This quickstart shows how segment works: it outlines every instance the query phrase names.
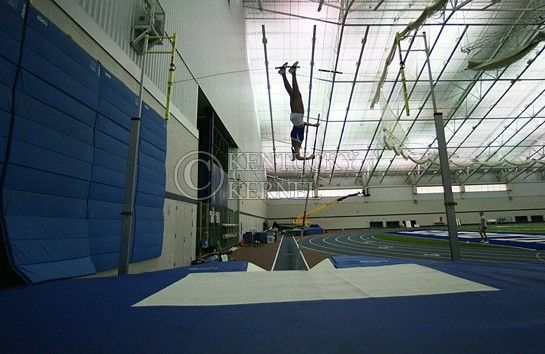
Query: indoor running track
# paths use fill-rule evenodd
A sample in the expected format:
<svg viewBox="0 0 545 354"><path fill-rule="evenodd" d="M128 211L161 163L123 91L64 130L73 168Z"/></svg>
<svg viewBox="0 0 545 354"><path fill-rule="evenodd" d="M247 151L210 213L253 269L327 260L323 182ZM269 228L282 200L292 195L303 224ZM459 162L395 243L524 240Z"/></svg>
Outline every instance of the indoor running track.
<svg viewBox="0 0 545 354"><path fill-rule="evenodd" d="M380 240L375 235L385 233L385 230L349 230L305 237L298 241L300 247L335 255L361 255L385 257L409 258L450 261L450 251L448 246L442 246L404 243L392 241ZM460 248L461 258L465 260L495 261L502 262L535 262L545 264L545 251L507 247L491 247L484 245Z"/></svg>

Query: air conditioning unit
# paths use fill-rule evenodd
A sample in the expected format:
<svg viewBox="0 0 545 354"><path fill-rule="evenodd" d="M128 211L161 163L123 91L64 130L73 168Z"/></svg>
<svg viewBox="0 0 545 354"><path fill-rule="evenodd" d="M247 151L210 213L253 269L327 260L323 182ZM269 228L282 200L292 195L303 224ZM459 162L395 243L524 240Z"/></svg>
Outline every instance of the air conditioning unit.
<svg viewBox="0 0 545 354"><path fill-rule="evenodd" d="M140 12L136 17L132 29L132 39L131 44L132 48L142 55L144 48L144 38L146 34L150 36L148 43L148 49L154 46L163 44L163 39L158 37L165 36L165 12L157 0L143 0L143 7Z"/></svg>

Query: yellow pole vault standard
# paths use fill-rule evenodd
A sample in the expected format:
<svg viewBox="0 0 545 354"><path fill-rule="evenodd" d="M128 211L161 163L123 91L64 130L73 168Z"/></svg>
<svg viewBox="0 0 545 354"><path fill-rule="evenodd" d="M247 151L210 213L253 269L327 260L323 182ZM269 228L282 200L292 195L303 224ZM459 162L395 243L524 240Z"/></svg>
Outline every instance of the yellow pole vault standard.
<svg viewBox="0 0 545 354"><path fill-rule="evenodd" d="M168 120L170 113L170 108L172 92L172 88L174 80L174 75L176 68L175 62L176 58L176 34L175 32L171 38L171 47L170 60L168 76L167 85L167 98L165 110L165 120Z"/></svg>
<svg viewBox="0 0 545 354"><path fill-rule="evenodd" d="M353 197L360 195L365 195L365 190L361 190L363 191L344 196L337 199L324 204L320 204L313 208L298 215L293 220L293 224L297 226L305 227L307 223L308 217L317 213L323 210L334 206L338 204L344 200L348 198Z"/></svg>
<svg viewBox="0 0 545 354"><path fill-rule="evenodd" d="M408 117L410 114L408 96L408 90L407 88L405 72L404 67L405 69L405 64L403 60L401 46L401 37L400 33L396 33L396 39L395 39L398 47L400 62L400 66L401 82L403 90L403 95L405 104L406 114Z"/></svg>
<svg viewBox="0 0 545 354"><path fill-rule="evenodd" d="M165 108L165 113L164 120L168 121L170 114L170 109L172 93L172 89L174 82L174 73L176 69L176 63L175 65L176 57L176 32L171 36L149 36L149 38L168 39L171 44L171 50L167 51L147 51L143 54L169 54L170 58L169 69L167 79L167 88Z"/></svg>

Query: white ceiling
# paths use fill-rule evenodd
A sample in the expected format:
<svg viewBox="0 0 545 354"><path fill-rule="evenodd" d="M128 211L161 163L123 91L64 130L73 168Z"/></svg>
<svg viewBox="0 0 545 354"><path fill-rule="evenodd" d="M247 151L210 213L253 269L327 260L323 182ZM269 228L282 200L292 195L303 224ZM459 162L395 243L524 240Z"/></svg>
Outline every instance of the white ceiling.
<svg viewBox="0 0 545 354"><path fill-rule="evenodd" d="M263 151L271 157L265 161L268 175L292 175L302 172L303 163L290 162L290 143L289 98L274 67L286 62L299 61L298 79L306 109L312 117L321 116L322 124L318 132L316 154L322 153L322 163L315 162L314 170L320 169L322 177L330 174L335 161L335 173L358 175L365 172L367 178L406 173L418 169L432 175L437 173L436 138L430 89L423 32L431 49L430 62L438 110L444 114L445 132L452 169L471 171L471 179L489 170L516 168L527 173L543 167L543 159L545 140L545 42L541 42L520 60L504 68L488 71L467 70L469 60L485 60L502 56L519 48L537 31L545 29L545 0L498 0L449 1L446 7L432 15L417 32L411 32L401 43L408 93L409 116L403 111L404 97L399 77L400 65L399 52L395 54L380 92L380 102L371 109L371 103L397 33L402 31L422 14L423 10L437 1L355 0L351 6L343 29L343 16L351 1L325 0L319 12L319 1L269 1L245 0L247 50L257 114L260 122ZM262 25L266 32L269 66L271 107L269 103ZM317 30L311 90L310 88L313 25ZM309 129L307 155L312 152L315 130ZM368 32L357 77L357 63L367 28ZM335 75L318 70L335 70L343 73ZM273 125L276 152L273 156Z"/></svg>

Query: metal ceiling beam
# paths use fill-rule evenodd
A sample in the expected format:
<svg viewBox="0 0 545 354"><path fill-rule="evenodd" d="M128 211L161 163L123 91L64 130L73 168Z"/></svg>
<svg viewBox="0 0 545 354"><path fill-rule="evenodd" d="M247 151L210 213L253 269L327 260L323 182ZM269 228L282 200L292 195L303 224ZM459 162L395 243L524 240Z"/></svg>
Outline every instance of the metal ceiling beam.
<svg viewBox="0 0 545 354"><path fill-rule="evenodd" d="M532 22L518 23L514 25L510 23L493 23L485 22L490 19L489 18L477 19L484 22L467 23L461 22L446 23L442 22L432 23L426 23L426 26L458 26L458 27L467 25L472 26L498 27L517 26L533 26L541 24L537 22ZM341 26L344 25L338 21L326 20L314 17L306 16L263 8L262 11L257 7L246 5L243 6L247 8L270 13L319 22ZM344 27L364 27L368 26L375 27L406 27L412 23L412 21L402 22L392 19L392 22L387 22L382 19L375 20L381 22L366 22L345 24ZM245 20L254 20L258 21L269 20L282 20L279 18L251 17L246 17ZM365 20L372 20L370 19L362 19Z"/></svg>
<svg viewBox="0 0 545 354"><path fill-rule="evenodd" d="M502 116L504 117L489 117L486 119L490 121L511 119L515 120L521 120L533 118L545 118L545 116L535 116L537 117L529 116L522 116L514 118L512 117ZM348 120L347 123L369 123L380 122L380 119L359 119L355 120ZM419 118L417 122L432 122L435 121L431 118ZM413 122L413 119L404 119L400 118L397 122ZM453 122L460 120L461 121L465 120L466 118L451 118L450 121ZM330 120L329 123L343 123L343 120ZM479 120L481 118L477 117L471 118L471 117L466 119L469 121L475 120Z"/></svg>
<svg viewBox="0 0 545 354"><path fill-rule="evenodd" d="M379 0L379 1L376 6L375 6L373 10L376 11L377 11L384 2L386 0Z"/></svg>
<svg viewBox="0 0 545 354"><path fill-rule="evenodd" d="M436 79L435 82L438 83L464 83L474 81L474 79ZM489 82L493 81L504 82L512 81L514 79L506 78L500 78L496 80L492 78L488 79L482 78L478 81L483 82ZM543 78L521 78L517 81L526 82L539 81L543 81ZM377 80L357 80L355 84L375 84ZM336 84L351 84L355 81L351 80L336 80ZM405 81L408 83L422 83L418 80L414 79L406 79ZM316 78L316 80L327 82L331 82L331 80L324 78ZM394 83L396 80L385 80L384 83ZM185 81L190 81L188 80L182 80ZM180 80L176 82L181 82Z"/></svg>
<svg viewBox="0 0 545 354"><path fill-rule="evenodd" d="M533 60L528 62L526 66L519 74L515 80L511 82L507 89L503 93L494 103L488 110L485 115L481 118L473 128L464 138L453 151L449 154L449 158L453 156L460 147L462 145L466 142L476 129L486 118L504 98L515 84L517 79L522 76L541 54L545 49L545 45L537 54ZM462 126L468 121L464 120L458 128L456 129L447 142L448 144L453 139L456 134L460 131ZM482 101L481 99L478 104L473 108L471 112L468 116L472 114L480 104ZM483 97L484 98L488 93L494 85L494 83L487 91ZM500 75L501 76L506 71L508 67L505 67ZM486 161L487 161L494 155L487 157Z"/></svg>
<svg viewBox="0 0 545 354"><path fill-rule="evenodd" d="M541 54L545 49L545 45L537 54L533 60L526 65L526 66L519 74L510 84L504 92L489 109L486 113L478 122L463 140L458 147L455 148L451 155L455 153L458 149L460 145L464 143L473 133L476 129L488 116L504 98L515 84L520 77L522 76ZM451 138L451 140L454 136L454 133Z"/></svg>
<svg viewBox="0 0 545 354"><path fill-rule="evenodd" d="M448 11L476 12L504 12L527 11L534 11L540 9L533 7L520 7L512 6L506 7L499 9L489 9L487 8L494 4L491 4L486 7L482 8L461 8L464 6L473 1L474 0L467 0L462 3L453 7L446 7L445 10ZM380 7L384 2L386 0L379 0L379 2L373 9L373 11L384 12L422 12L426 9L423 7L399 8L384 8L380 9ZM334 8L338 10L345 10L342 6L326 3L322 5L326 5L328 7ZM370 10L368 8L364 8L356 9L358 8L351 10L354 12L367 12ZM518 0L511 2L515 5L520 5L520 1ZM323 0L311 0L309 1L323 3Z"/></svg>
<svg viewBox="0 0 545 354"><path fill-rule="evenodd" d="M545 93L545 89L539 93L515 118L512 118L511 122L506 126L502 128L504 132L511 127L522 115L528 108L532 106L543 93ZM481 150L473 159L478 159L487 149L491 148L492 144L496 142L501 136L501 134L499 134L483 148ZM486 160L487 161L499 151L508 142L518 133L518 130L508 138L494 153L489 156ZM478 172L479 167L467 175L467 176L461 183L465 183L471 176ZM533 117L526 118L531 119L536 117L543 109L539 110ZM487 173L489 169L488 169L483 173Z"/></svg>
<svg viewBox="0 0 545 354"><path fill-rule="evenodd" d="M541 145L529 144L524 145L520 144L514 144L510 145L494 145L490 148L510 148L514 147L519 148L523 148L527 149L541 147ZM378 151L382 151L382 147L378 148L373 148L369 149L365 148L352 148L340 149L338 153L353 152L359 152L374 151L372 152ZM473 150L477 148L482 147L480 146L473 145L471 146L462 147L462 149ZM337 150L335 149L324 149L323 152L324 154L329 153L334 154ZM427 149L427 147L412 147L408 150L423 150ZM290 151L286 150L286 154ZM384 172L383 170L379 172ZM360 146L361 144L357 145Z"/></svg>
<svg viewBox="0 0 545 354"><path fill-rule="evenodd" d="M505 177L506 179L506 183L510 183L514 180L521 175L525 173L532 168L538 163L534 162L519 172L511 178L506 178L514 171L509 172ZM529 177L532 174L536 172L542 168L538 168L530 173L529 175L525 177L525 179ZM540 151L536 151L527 159L530 159L538 153ZM542 159L545 157L545 154L541 154L543 155L539 158Z"/></svg>
<svg viewBox="0 0 545 354"><path fill-rule="evenodd" d="M435 40L430 51L427 55L431 54L439 40L440 36L449 20L451 19L455 12L453 10L445 20L444 24L441 28L438 35ZM375 170L379 163L383 153L385 152L383 150L376 163L372 170L372 171L367 181L369 182L373 175ZM417 77L417 82L422 74L427 64L424 63ZM409 46L407 53L407 55L412 47L415 37L413 36L412 40ZM416 82L411 91L410 97L405 100L408 101L414 90L416 86ZM420 114L424 106L422 104L419 114ZM467 25L464 31L464 35L467 30ZM392 93L395 86L395 82L392 88ZM363 166L364 160L360 169L360 173ZM401 61L406 62L406 56L405 59ZM396 81L399 77L399 74L396 78ZM373 137L373 139L376 134L376 130ZM387 104L390 102L388 98ZM466 1L463 5L467 4ZM429 94L426 100L428 100ZM414 34L416 35L417 30ZM432 90L434 87L432 85ZM391 163L394 161L392 159ZM378 130L378 125L377 128Z"/></svg>
<svg viewBox="0 0 545 354"><path fill-rule="evenodd" d="M330 91L330 95L325 123L323 139L322 144L320 151L323 151L325 143L327 136L327 132L328 124L331 108L334 89L335 82L335 78L337 74L342 42L346 21L349 11L355 0L351 0L351 1L343 17L337 52L332 80L333 80ZM323 155L321 153L320 156L317 172L317 180L319 177L323 159Z"/></svg>
<svg viewBox="0 0 545 354"><path fill-rule="evenodd" d="M322 8L324 1L325 0L320 0L319 3L318 10L316 11L320 12Z"/></svg>
<svg viewBox="0 0 545 354"><path fill-rule="evenodd" d="M383 112L374 132L368 147L369 152L378 133L380 127L380 123L383 118L384 112ZM401 71L398 71L397 75L386 102L386 104L389 104L394 92L395 87L401 75ZM408 48L403 59L404 63L407 59L413 44L414 44L415 36L413 35L409 44ZM380 155L377 159L377 162L373 168L370 175L366 182L367 184L374 173L374 172L384 152L383 148ZM361 176L361 173L368 156L368 152L367 152L364 157L360 166L356 179Z"/></svg>
<svg viewBox="0 0 545 354"><path fill-rule="evenodd" d="M455 108L446 120L448 123L452 119L453 115L457 112L458 109L466 99L469 94L475 85L479 80L483 73L484 72L479 72L481 73L476 73L476 77L475 77L473 82L468 85L460 97L455 105ZM413 181L413 185L414 184L418 183L420 179L424 176L427 171L431 166L431 164L428 164L423 171L416 180ZM424 155L429 152L429 151L437 139L435 137L425 150L423 154ZM416 170L418 165L415 165L409 173L406 182L410 178L411 174ZM463 121L465 121L469 118L464 117Z"/></svg>
<svg viewBox="0 0 545 354"><path fill-rule="evenodd" d="M529 133L523 138L519 141L519 143L514 146L510 147L510 150L506 153L504 154L504 158L511 153L517 148L520 147L520 144L533 134L535 131L545 124L545 120L544 120L531 132ZM481 176L476 180L480 180L482 178L482 174ZM544 108L541 109L545 109L545 106Z"/></svg>
<svg viewBox="0 0 545 354"><path fill-rule="evenodd" d="M367 27L363 38L361 42L362 43L361 48L358 59L356 69L354 76L354 82L351 89L347 105L345 116L340 134L339 140L333 163L330 180L329 181L330 185L333 177L333 172L334 172L338 154L342 141L351 104L356 85L355 82L359 73L362 57L366 44L369 31L369 27Z"/></svg>
<svg viewBox="0 0 545 354"><path fill-rule="evenodd" d="M484 71L480 71L475 73L476 76L474 81L468 86L458 101L454 109L449 116L446 121L448 122L454 115L458 110L482 75L484 74ZM501 49L507 41L508 37L506 35L502 40L496 48L490 57L494 57ZM466 115L465 120L461 123L463 124L480 103L484 97L489 92L491 87L493 87L496 82L495 80L490 88L480 100L479 100L470 114ZM416 184L425 174L431 165L430 163L414 182L412 184ZM521 13L517 18L510 28L514 28L517 22L521 20L525 13ZM429 148L423 153L426 154L437 139L435 137L429 145L428 144ZM409 173L408 179L416 168L416 165ZM506 68L502 71L502 75L505 72ZM500 75L495 79L501 77L501 73ZM453 135L455 135L457 131L455 131ZM450 142L450 138L447 143Z"/></svg>
<svg viewBox="0 0 545 354"><path fill-rule="evenodd" d="M444 73L449 63L459 46L462 40L467 32L468 26L466 26L457 41L447 60L444 64L433 85L435 87L439 79ZM407 131L400 145L403 145L413 128L417 120L420 116L423 111L424 107L428 101L431 95L431 90L427 95L422 105L420 106L419 111L416 116L413 120L411 125ZM439 33L435 42L430 50L430 56L433 51L436 45L444 27L443 27ZM391 159L389 166L386 169L382 178L380 182L384 179L385 174L387 173L395 158L395 157ZM417 82L419 80L425 66L425 63L416 80ZM411 96L416 86L416 82L411 91ZM400 115L396 124L395 128L399 119L401 115ZM434 119L431 120L434 121Z"/></svg>

